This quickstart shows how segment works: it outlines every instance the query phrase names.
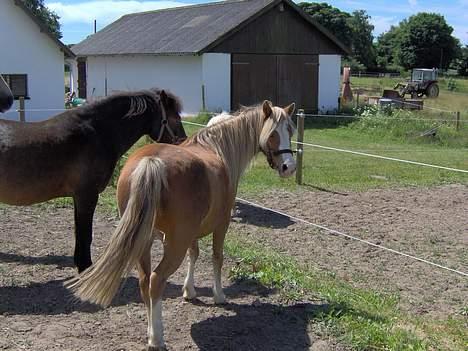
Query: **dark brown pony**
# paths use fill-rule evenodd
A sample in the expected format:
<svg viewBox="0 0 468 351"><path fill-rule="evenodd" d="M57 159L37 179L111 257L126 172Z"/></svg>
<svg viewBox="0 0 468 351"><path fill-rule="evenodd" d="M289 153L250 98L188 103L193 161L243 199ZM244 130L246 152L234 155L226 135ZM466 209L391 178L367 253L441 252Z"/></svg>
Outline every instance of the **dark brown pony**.
<svg viewBox="0 0 468 351"><path fill-rule="evenodd" d="M183 288L183 296L187 299L195 299L194 276L195 263L198 256L198 239L213 232L214 303L225 303L225 298L221 284L221 269L223 262L223 243L227 231L240 177L250 162L260 150L265 154L272 168L284 177L292 175L297 167L292 155L290 140L295 128L290 117L294 110L294 103L285 108L274 107L266 100L263 105L244 109L238 115L200 131L179 146L169 145L148 145L137 150L129 158L120 175L117 192L121 219L103 254L96 263L70 284L79 298L107 306L117 291L123 277L136 265L140 276L140 292L147 308L148 322L148 351L165 350L162 320L162 298L167 279L178 269L187 251L189 256L189 269ZM151 246L155 238L163 239L164 243L164 256L155 270L151 272Z"/></svg>
<svg viewBox="0 0 468 351"><path fill-rule="evenodd" d="M0 76L0 113L2 113L6 111L12 106L13 102L13 96L11 91L7 84L1 75Z"/></svg>
<svg viewBox="0 0 468 351"><path fill-rule="evenodd" d="M0 120L0 202L12 205L28 205L45 201L59 197L72 197L74 202L75 230L75 246L74 259L80 273L92 264L90 250L92 239L92 227L93 217L99 194L106 188L118 160L142 135L148 135L157 142L170 143L186 137L179 114L181 106L177 97L158 89L144 91L120 93L108 97L88 105L67 111L45 121L34 123L23 123L5 120Z"/></svg>

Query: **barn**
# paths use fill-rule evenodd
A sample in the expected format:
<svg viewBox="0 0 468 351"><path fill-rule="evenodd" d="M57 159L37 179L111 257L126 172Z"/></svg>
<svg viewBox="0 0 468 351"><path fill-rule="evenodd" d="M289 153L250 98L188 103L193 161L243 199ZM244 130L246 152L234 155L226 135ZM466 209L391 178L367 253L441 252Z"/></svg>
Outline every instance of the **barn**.
<svg viewBox="0 0 468 351"><path fill-rule="evenodd" d="M0 5L0 46L1 50L0 67L0 73L8 83L17 101L19 97L25 97L26 121L34 121L47 118L64 109L64 95L65 91L64 74L64 63L66 59L74 60L74 54L70 49L52 35L46 27L20 0L1 0ZM11 110L1 116L1 118L14 119L19 119L18 113Z"/></svg>
<svg viewBox="0 0 468 351"><path fill-rule="evenodd" d="M268 99L279 105L284 105L293 101L307 111L328 111L338 108L341 56L349 50L324 28L315 22L290 0L231 0L221 2L167 9L126 15L72 48L78 59L78 92L80 97L91 99L105 96L113 91L146 88L154 86L167 88L182 98L185 114L197 113L203 109L213 111L237 109L240 104L249 105Z"/></svg>

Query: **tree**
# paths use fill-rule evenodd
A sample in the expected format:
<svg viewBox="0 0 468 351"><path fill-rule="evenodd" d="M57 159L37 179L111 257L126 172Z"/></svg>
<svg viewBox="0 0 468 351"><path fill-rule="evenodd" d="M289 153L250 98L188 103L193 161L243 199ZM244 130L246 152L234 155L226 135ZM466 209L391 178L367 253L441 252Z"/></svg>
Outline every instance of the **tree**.
<svg viewBox="0 0 468 351"><path fill-rule="evenodd" d="M375 68L376 64L376 58L375 49L373 43L373 34L374 26L370 22L371 17L363 10L353 11L351 18L348 19L348 23L351 30L352 40L352 48L353 54L357 60L363 64L369 69Z"/></svg>
<svg viewBox="0 0 468 351"><path fill-rule="evenodd" d="M460 54L458 59L455 62L454 66L457 70L457 73L462 76L468 76L468 46L464 46L460 51Z"/></svg>
<svg viewBox="0 0 468 351"><path fill-rule="evenodd" d="M459 41L452 36L453 28L446 23L445 18L441 15L433 13L420 13L410 17L406 20L400 21L398 33L395 38L396 58L397 62L406 69L417 67L422 67L431 68L436 67L446 69L459 53L460 47Z"/></svg>
<svg viewBox="0 0 468 351"><path fill-rule="evenodd" d="M376 54L376 63L379 68L386 69L390 66L395 65L395 53L397 49L397 43L396 39L398 35L399 27L397 26L391 26L390 30L386 32L381 34L378 38L375 46Z"/></svg>
<svg viewBox="0 0 468 351"><path fill-rule="evenodd" d="M352 14L342 11L326 3L312 3L302 2L297 5L310 15L313 19L324 27L346 46L350 47L353 54L354 60L357 64L363 64L368 69L374 68L376 64L375 59L375 51L373 45L373 37L372 32L374 28L370 22L370 16L363 10L353 12Z"/></svg>
<svg viewBox="0 0 468 351"><path fill-rule="evenodd" d="M299 7L311 16L314 20L320 24L333 34L338 40L347 46L351 47L351 39L348 21L351 16L349 13L340 10L326 3L313 3L303 2L298 4Z"/></svg>
<svg viewBox="0 0 468 351"><path fill-rule="evenodd" d="M28 7L35 16L42 21L52 34L58 39L62 38L61 27L59 21L60 17L56 13L49 9L44 5L44 0L21 0L27 8Z"/></svg>

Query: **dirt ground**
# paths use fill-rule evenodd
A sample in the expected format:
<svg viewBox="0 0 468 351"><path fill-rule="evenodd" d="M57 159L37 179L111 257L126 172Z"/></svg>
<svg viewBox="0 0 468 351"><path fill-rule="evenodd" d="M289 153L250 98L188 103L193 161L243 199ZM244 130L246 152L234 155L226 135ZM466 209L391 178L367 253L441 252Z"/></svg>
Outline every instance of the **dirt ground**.
<svg viewBox="0 0 468 351"><path fill-rule="evenodd" d="M146 311L140 299L136 277L129 277L110 308L102 309L75 301L63 286L65 280L75 275L71 253L73 249L73 210L68 208L40 205L29 207L0 207L0 350L141 350L146 343ZM339 194L321 191L305 191L300 194L273 191L256 198L257 202L325 226L367 239L373 242L467 272L468 216L468 186L453 185L427 189L378 190L362 193ZM196 283L199 299L193 303L184 302L181 295L185 263L171 279L165 294L164 313L166 341L170 350L313 350L318 351L347 349L334 341L317 334L316 328L308 322L307 315L325 307L319 301L302 301L288 305L281 302L277 293L253 282L231 282L227 277L228 270L235 263L227 259L225 263L224 287L229 303L223 306L214 306L211 297L211 266L209 252L202 252L197 266ZM239 203L231 228L231 234L258 241L268 247L293 256L300 262L333 272L356 286L394 292L401 296L401 306L410 312L445 318L467 307L468 280L464 277L300 224L283 217ZM95 218L94 256L99 255L116 223L117 219L98 211ZM160 243L153 248L154 257L158 257Z"/></svg>

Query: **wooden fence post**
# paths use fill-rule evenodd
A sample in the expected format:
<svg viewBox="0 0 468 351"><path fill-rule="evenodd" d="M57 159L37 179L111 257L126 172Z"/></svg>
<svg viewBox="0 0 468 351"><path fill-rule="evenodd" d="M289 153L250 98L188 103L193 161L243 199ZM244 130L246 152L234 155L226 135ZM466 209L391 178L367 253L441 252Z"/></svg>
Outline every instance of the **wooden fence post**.
<svg viewBox="0 0 468 351"><path fill-rule="evenodd" d="M456 130L458 131L460 127L460 111L457 111L456 114Z"/></svg>
<svg viewBox="0 0 468 351"><path fill-rule="evenodd" d="M24 97L19 97L19 118L20 122L25 122L25 101Z"/></svg>
<svg viewBox="0 0 468 351"><path fill-rule="evenodd" d="M206 85L202 84L202 93L201 91L202 95L202 111L206 111L206 103L205 90L205 86Z"/></svg>
<svg viewBox="0 0 468 351"><path fill-rule="evenodd" d="M297 115L297 150L296 173L296 183L300 185L302 185L302 178L303 158L303 146L302 141L303 143L304 129L304 120L305 118L303 109L299 109Z"/></svg>

